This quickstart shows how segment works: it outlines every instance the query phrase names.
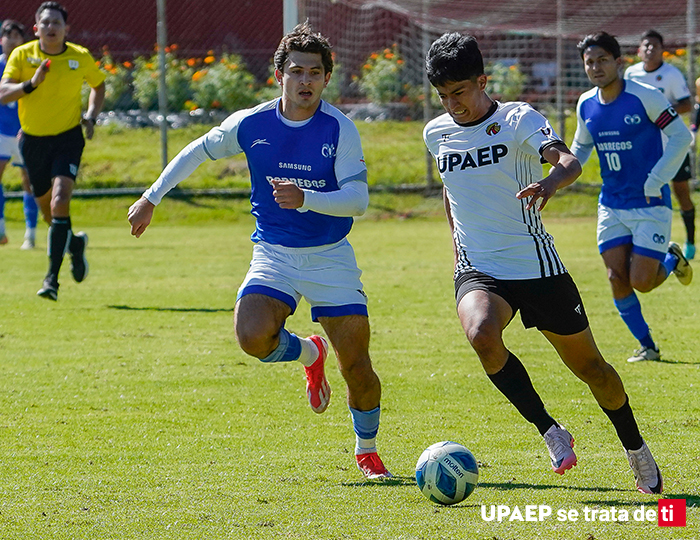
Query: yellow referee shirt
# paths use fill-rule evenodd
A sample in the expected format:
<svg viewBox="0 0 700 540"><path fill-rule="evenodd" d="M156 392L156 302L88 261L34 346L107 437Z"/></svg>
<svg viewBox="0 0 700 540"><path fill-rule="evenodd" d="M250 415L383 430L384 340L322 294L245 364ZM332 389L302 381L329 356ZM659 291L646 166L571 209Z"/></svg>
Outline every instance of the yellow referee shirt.
<svg viewBox="0 0 700 540"><path fill-rule="evenodd" d="M93 57L86 48L66 41L66 51L56 55L51 55L41 51L38 39L15 48L8 59L3 75L3 79L12 79L22 82L30 79L45 58L52 60L44 81L31 93L24 96L18 100L18 112L22 130L29 135L38 136L57 135L73 128L81 122L81 89L84 80L93 88L100 85L105 79L105 74L99 70Z"/></svg>

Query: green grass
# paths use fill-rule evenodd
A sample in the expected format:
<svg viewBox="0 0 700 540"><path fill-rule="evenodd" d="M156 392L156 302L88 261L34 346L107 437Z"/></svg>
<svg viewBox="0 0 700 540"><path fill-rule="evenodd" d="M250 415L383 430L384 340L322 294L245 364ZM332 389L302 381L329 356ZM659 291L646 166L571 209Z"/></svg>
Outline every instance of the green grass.
<svg viewBox="0 0 700 540"><path fill-rule="evenodd" d="M375 197L368 218L359 219L351 236L370 301L373 362L383 382L382 421L378 442L385 462L398 478L385 484L364 481L352 462L353 437L341 379L331 362L328 374L335 396L325 414L313 415L306 402L302 369L296 364L266 366L240 352L232 335L232 307L250 258L252 222L243 201L165 201L158 209L154 225L138 240L129 236L125 215L130 199L74 201L74 222L89 233L91 274L84 284L73 284L65 267L57 304L35 297L46 266L44 226L35 252L18 250L22 231L20 202L8 203L9 244L0 249L2 315L0 325L0 531L1 539L392 539L697 539L700 535L698 441L700 434L697 283L685 289L674 278L641 300L663 350L664 362L631 365L624 361L636 344L613 308L603 266L595 248L595 218L560 219L564 197L553 200L546 220L564 260L579 286L600 348L623 378L641 428L663 470L667 497L688 499L688 528L663 530L654 523L562 522L490 523L480 519L481 506L543 504L559 509L656 507L655 499L638 493L615 433L583 384L569 373L539 332L523 330L517 318L504 333L507 344L523 359L550 412L575 435L579 465L561 477L551 472L543 442L488 381L460 329L453 302L450 237L437 199ZM481 464L480 485L464 503L447 509L426 502L416 487L413 467L423 448L449 438L470 447ZM303 335L320 331L303 303L287 327Z"/></svg>

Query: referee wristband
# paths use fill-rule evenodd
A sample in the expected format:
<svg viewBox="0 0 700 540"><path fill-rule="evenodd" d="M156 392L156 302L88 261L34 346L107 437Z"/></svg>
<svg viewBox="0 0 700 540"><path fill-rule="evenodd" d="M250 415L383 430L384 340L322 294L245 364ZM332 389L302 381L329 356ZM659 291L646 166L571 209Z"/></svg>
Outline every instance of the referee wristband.
<svg viewBox="0 0 700 540"><path fill-rule="evenodd" d="M31 80L24 81L22 84L22 90L23 90L25 94L29 94L35 90L37 88L32 85Z"/></svg>

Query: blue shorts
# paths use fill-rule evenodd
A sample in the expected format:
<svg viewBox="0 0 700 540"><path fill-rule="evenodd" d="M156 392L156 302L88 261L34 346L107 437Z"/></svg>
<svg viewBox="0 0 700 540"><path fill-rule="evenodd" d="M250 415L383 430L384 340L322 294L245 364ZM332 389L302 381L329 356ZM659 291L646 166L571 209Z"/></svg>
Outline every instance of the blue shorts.
<svg viewBox="0 0 700 540"><path fill-rule="evenodd" d="M657 206L644 208L622 209L615 209L599 204L598 209L597 240L600 254L609 249L622 245L632 244L632 252L662 261L667 253L671 232L672 210L665 206Z"/></svg>
<svg viewBox="0 0 700 540"><path fill-rule="evenodd" d="M250 268L238 292L237 299L248 294L262 294L279 300L287 304L293 313L302 297L311 305L311 315L314 322L320 317L334 317L358 314L368 316L367 299L360 280L361 272L357 266L353 249L346 238L335 244L306 248L292 248L260 242L254 246Z"/></svg>

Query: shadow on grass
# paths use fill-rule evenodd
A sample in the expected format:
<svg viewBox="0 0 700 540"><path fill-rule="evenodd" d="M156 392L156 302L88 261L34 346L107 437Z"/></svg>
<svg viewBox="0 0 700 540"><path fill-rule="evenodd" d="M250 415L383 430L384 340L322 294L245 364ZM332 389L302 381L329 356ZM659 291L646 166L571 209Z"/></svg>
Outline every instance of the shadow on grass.
<svg viewBox="0 0 700 540"><path fill-rule="evenodd" d="M133 311L152 311L175 312L184 312L207 313L229 312L233 312L235 308L187 308L165 307L137 307L122 305L108 305L107 307L111 309Z"/></svg>
<svg viewBox="0 0 700 540"><path fill-rule="evenodd" d="M386 479L367 480L355 482L344 482L340 485L348 487L368 487L399 486L416 486L416 481L414 477L406 477L394 476L394 477Z"/></svg>
<svg viewBox="0 0 700 540"><path fill-rule="evenodd" d="M666 359L663 358L658 360L653 361L653 363L662 363L676 365L682 365L680 364L689 365L697 365L699 362L698 361L694 362L682 361L678 360Z"/></svg>
<svg viewBox="0 0 700 540"><path fill-rule="evenodd" d="M551 490L560 489L574 491L581 491L585 492L589 491L596 492L620 492L622 493L635 490L627 490L614 488L594 487L585 487L558 485L540 484L516 483L507 482L505 483L487 483L478 482L478 488L488 488L505 491L517 489L538 490Z"/></svg>

